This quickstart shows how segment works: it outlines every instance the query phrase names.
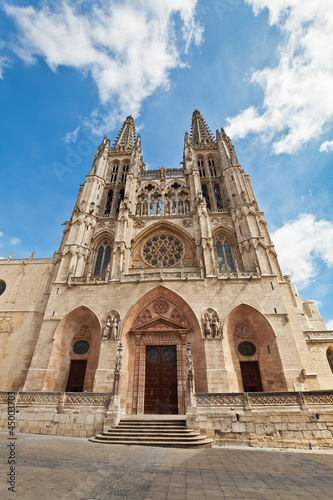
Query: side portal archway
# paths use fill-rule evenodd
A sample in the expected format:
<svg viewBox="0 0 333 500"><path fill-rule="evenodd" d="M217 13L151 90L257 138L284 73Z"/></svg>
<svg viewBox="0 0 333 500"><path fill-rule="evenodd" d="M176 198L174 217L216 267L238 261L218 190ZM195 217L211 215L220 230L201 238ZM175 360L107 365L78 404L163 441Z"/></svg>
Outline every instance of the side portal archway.
<svg viewBox="0 0 333 500"><path fill-rule="evenodd" d="M191 341L195 378L195 392L207 392L206 362L202 337L198 321L192 309L182 297L163 286L159 286L146 294L137 302L129 312L123 324L122 337L124 345L123 377L121 382L120 391L122 411L128 414L161 413L185 414L186 386L186 343Z"/></svg>
<svg viewBox="0 0 333 500"><path fill-rule="evenodd" d="M241 304L231 311L226 320L223 328L225 336L229 339L225 350L226 362L226 367L229 373L230 386L231 392L238 392L283 391L287 390L287 386L275 334L272 327L264 315L254 308L246 304Z"/></svg>
<svg viewBox="0 0 333 500"><path fill-rule="evenodd" d="M99 320L94 312L89 308L85 306L80 306L69 313L59 324L54 335L54 342L47 371L45 377L42 391L93 392L94 386L95 374L98 364L100 350L101 334L101 328Z"/></svg>

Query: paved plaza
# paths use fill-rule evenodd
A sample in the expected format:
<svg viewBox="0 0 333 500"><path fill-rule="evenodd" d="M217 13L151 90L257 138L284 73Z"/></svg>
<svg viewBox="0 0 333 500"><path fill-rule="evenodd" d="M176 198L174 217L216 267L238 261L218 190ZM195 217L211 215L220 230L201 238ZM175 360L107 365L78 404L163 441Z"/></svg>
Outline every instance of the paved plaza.
<svg viewBox="0 0 333 500"><path fill-rule="evenodd" d="M333 452L311 451L284 451L247 448L231 448L217 447L206 449L179 449L97 444L82 438L77 438L24 434L17 434L15 444L15 493L8 490L7 475L10 471L8 460L12 446L8 434L0 433L1 455L1 499L39 500L46 499L78 499L97 500L126 498L131 500L152 499L156 500L169 499L178 500L228 499L333 499Z"/></svg>

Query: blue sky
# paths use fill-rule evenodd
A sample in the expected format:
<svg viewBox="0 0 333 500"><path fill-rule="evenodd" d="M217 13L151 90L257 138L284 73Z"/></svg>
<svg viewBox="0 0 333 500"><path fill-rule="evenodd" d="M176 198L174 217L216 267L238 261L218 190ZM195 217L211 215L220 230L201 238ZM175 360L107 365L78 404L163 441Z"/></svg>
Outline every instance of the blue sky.
<svg viewBox="0 0 333 500"><path fill-rule="evenodd" d="M194 108L199 109L212 131L224 126L232 139L241 164L250 177L260 208L264 213L279 256L283 273L292 273L303 298L315 299L325 320L333 329L333 220L332 184L333 136L333 14L329 0L173 0L69 1L8 1L0 7L0 115L2 185L0 235L0 257L7 257L13 250L13 258L28 257L34 250L37 257L50 256L58 248L62 234L62 223L70 217L79 187L89 170L97 147L106 133L113 140L127 115L132 114L142 139L144 160L149 168L178 167L182 157L184 132L189 129Z"/></svg>

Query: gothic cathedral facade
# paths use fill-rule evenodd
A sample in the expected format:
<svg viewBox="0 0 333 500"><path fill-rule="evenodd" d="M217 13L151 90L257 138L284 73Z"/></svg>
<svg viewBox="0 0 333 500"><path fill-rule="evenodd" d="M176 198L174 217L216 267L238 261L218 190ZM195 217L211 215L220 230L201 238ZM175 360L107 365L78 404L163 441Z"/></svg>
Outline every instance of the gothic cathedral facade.
<svg viewBox="0 0 333 500"><path fill-rule="evenodd" d="M182 167L146 170L141 153L140 135L136 136L133 117L127 117L113 146L105 136L94 158L91 170L80 190L70 219L66 224L58 252L51 259L7 259L0 262L0 303L1 391L108 393L114 392L117 351L122 350L121 376L119 388L121 414L167 413L186 414L187 375L186 370L187 348L191 345L194 373L194 389L196 393L233 393L333 389L333 332L328 332L314 302L301 300L290 276L283 276L264 216L259 208L248 176L239 163L230 139L222 129L213 137L199 111L194 110L190 135L186 131Z"/></svg>

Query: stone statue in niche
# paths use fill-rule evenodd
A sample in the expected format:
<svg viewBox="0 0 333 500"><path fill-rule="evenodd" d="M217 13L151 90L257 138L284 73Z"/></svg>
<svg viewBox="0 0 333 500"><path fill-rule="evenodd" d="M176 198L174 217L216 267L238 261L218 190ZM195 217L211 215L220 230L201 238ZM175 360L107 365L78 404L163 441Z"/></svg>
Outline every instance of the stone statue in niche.
<svg viewBox="0 0 333 500"><path fill-rule="evenodd" d="M105 321L103 326L102 335L102 339L111 339L115 340L120 338L120 315L117 311L113 310L108 313Z"/></svg>
<svg viewBox="0 0 333 500"><path fill-rule="evenodd" d="M202 314L202 326L204 338L209 339L222 339L222 330L220 320L218 315L215 310L209 308Z"/></svg>

